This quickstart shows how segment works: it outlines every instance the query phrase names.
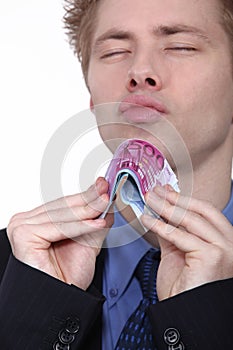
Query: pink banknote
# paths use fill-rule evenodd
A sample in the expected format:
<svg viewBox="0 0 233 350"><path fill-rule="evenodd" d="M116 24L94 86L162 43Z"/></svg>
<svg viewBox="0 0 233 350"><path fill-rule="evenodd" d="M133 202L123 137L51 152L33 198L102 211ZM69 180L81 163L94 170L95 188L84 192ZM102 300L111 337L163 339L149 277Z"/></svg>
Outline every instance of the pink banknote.
<svg viewBox="0 0 233 350"><path fill-rule="evenodd" d="M127 204L131 205L136 215L138 216L142 214L145 206L144 194L157 185L161 185L170 184L175 190L179 190L176 176L161 152L152 144L140 139L129 139L120 144L115 153L107 170L105 177L109 184L110 206L112 202L119 186L123 182L120 193L123 201ZM157 217L158 215L149 208L147 208ZM103 216L104 217L108 209L108 207Z"/></svg>

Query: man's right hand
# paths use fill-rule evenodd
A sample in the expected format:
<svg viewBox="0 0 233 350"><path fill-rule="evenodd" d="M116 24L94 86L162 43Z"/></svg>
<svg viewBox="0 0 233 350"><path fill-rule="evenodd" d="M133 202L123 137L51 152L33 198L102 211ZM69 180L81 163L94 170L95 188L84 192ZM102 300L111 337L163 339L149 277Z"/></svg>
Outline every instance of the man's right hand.
<svg viewBox="0 0 233 350"><path fill-rule="evenodd" d="M98 216L104 211L107 206L109 201L108 190L108 184L104 178L98 178L95 184L85 192L75 195L64 197L48 203L30 211L14 215L10 221L7 230L13 253L16 258L21 261L69 284L73 284L85 290L89 287L94 275L96 257L99 253L103 242L113 221L113 214L107 215L106 219L99 219Z"/></svg>

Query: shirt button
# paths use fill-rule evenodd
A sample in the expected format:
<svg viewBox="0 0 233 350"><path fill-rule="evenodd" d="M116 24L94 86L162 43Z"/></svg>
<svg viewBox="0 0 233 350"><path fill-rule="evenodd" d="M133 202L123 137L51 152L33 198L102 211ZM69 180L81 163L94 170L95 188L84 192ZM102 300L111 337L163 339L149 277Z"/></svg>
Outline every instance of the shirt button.
<svg viewBox="0 0 233 350"><path fill-rule="evenodd" d="M117 296L118 294L118 289L116 288L111 288L109 292L110 297L113 298Z"/></svg>

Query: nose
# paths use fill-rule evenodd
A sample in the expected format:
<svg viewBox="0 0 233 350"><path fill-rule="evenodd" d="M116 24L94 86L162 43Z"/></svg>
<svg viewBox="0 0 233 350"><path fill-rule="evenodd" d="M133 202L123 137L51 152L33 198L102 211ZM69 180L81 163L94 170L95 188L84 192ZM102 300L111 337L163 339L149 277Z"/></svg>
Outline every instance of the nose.
<svg viewBox="0 0 233 350"><path fill-rule="evenodd" d="M160 76L154 71L153 65L149 62L147 64L147 62L144 56L144 59L138 60L133 63L128 72L127 83L127 89L131 92L139 90L146 90L157 91L161 89L162 85Z"/></svg>

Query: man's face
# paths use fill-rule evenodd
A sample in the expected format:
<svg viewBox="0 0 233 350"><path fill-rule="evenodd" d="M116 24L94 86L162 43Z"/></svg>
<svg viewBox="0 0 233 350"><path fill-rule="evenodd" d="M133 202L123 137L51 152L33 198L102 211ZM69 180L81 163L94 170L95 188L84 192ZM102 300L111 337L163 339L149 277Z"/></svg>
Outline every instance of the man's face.
<svg viewBox="0 0 233 350"><path fill-rule="evenodd" d="M118 112L114 117L114 121L127 124L120 127L100 128L103 139L119 137L126 138L146 138L152 140L146 130L152 135L158 132L161 121L168 121L173 125L184 140L195 166L195 161L204 159L212 152L227 143L228 147L232 147L233 90L232 67L229 40L220 23L221 17L218 0L101 0L97 17L98 21L93 40L93 47L90 59L88 75L88 83L94 105L111 102L120 102ZM129 108L128 102L141 106L137 108ZM160 137L166 139L166 133ZM104 122L99 117L99 123Z"/></svg>

